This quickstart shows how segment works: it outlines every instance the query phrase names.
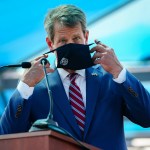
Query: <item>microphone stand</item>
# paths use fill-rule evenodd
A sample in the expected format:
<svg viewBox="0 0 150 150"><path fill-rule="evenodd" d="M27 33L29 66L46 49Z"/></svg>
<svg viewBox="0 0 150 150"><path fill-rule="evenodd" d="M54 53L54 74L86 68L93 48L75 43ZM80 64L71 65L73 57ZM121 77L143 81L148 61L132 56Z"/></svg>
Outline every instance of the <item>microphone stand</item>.
<svg viewBox="0 0 150 150"><path fill-rule="evenodd" d="M42 59L41 60L41 64L42 64L45 77L46 86L48 91L48 94L50 102L50 108L49 113L46 119L42 119L35 121L29 131L30 132L41 130L47 130L52 128L56 128L58 127L58 123L53 120L53 101L52 92L51 92L48 80L48 78L45 65L46 65L48 61L46 61L48 60L44 58Z"/></svg>
<svg viewBox="0 0 150 150"><path fill-rule="evenodd" d="M73 138L71 134L70 136L70 133L69 133L64 129L58 126L58 123L53 120L53 100L52 93L50 89L50 84L49 86L48 78L45 65L49 62L46 60L48 59L44 58L42 60L41 58L41 63L43 67L45 78L47 88L48 92L48 94L50 102L50 108L49 113L46 119L40 119L35 121L32 126L29 130L29 132L39 131L44 130L48 130L50 129L63 134L66 135L67 135Z"/></svg>
<svg viewBox="0 0 150 150"><path fill-rule="evenodd" d="M48 59L44 58L42 59L41 60L41 64L42 64L45 76L46 84L48 92L48 94L50 102L50 108L49 113L46 119L40 119L34 122L32 126L29 131L30 132L45 130L50 130L50 129L52 130L60 133L70 137L79 144L80 147L84 150L90 150L89 148L84 145L77 139L73 136L66 130L58 126L58 123L53 120L53 101L52 92L51 92L48 80L48 78L45 65L46 65L48 61L46 60Z"/></svg>

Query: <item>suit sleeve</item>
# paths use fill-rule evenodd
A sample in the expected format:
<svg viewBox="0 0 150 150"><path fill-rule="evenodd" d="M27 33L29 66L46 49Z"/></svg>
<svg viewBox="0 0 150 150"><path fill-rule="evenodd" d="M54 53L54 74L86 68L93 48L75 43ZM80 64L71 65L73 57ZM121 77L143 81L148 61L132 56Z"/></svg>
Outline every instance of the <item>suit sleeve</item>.
<svg viewBox="0 0 150 150"><path fill-rule="evenodd" d="M150 127L150 94L143 86L139 80L138 80L131 74L127 71L126 77L126 81L118 86L119 86L119 90L121 90L121 92L120 92L123 97L124 101L124 112L123 112L126 117L127 117L133 122L142 126L143 127Z"/></svg>
<svg viewBox="0 0 150 150"><path fill-rule="evenodd" d="M31 126L29 115L30 113L31 101L26 100L22 99L22 98L18 91L16 90L9 102L1 118L0 123L0 134L8 134L13 133L24 132L28 131L30 126Z"/></svg>

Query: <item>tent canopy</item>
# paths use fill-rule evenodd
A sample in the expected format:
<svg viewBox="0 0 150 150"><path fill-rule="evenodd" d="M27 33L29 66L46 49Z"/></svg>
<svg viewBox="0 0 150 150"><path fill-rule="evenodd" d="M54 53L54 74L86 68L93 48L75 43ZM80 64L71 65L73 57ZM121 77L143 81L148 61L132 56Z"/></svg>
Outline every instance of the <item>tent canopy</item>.
<svg viewBox="0 0 150 150"><path fill-rule="evenodd" d="M118 30L115 30L114 29L116 25L112 22L110 25L109 29L103 26L106 18L111 19L111 13L116 15L120 14L120 10L125 10L123 15L127 17L127 14L136 14L137 12L134 12L134 6L139 1L123 0L107 0L95 1L89 0L88 2L84 2L76 0L71 2L69 0L53 1L44 0L42 1L37 1L21 0L23 1L15 0L2 0L0 3L0 18L1 22L0 27L0 66L9 64L13 64L21 62L27 60L32 57L39 54L43 50L48 47L45 41L46 33L43 26L44 18L48 10L62 4L73 4L81 8L85 12L87 16L88 26L91 31L90 37L91 35L90 41L92 41L96 38L100 38L106 43L118 50L123 49L118 53L120 60L127 60L123 52L125 48L127 54L129 56L131 48L135 54L135 58L133 60L141 60L143 55L145 58L144 52L148 53L150 47L148 43L150 43L149 32L150 34L150 25L143 23L144 18L149 22L146 14L150 14L148 8L149 0L138 0L144 3L138 10L138 14L141 14L140 21L134 26L130 25L126 28L118 28ZM131 12L128 12L128 9L124 9L125 7L131 5L132 5ZM126 40L131 40L128 45L123 46ZM122 19L118 20L118 25L122 26ZM93 33L92 24L98 33ZM97 25L97 21L101 21L101 26ZM127 23L134 20L130 20L130 15ZM124 23L124 27L127 25ZM106 32L106 35L102 34ZM115 31L115 33L110 32ZM139 52L137 54L137 49ZM96 34L99 33L99 35Z"/></svg>

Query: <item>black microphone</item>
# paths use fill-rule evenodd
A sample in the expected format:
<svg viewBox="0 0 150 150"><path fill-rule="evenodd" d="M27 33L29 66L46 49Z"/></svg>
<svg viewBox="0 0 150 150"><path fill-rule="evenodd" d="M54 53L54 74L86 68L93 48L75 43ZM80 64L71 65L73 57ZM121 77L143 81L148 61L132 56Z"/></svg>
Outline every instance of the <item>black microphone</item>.
<svg viewBox="0 0 150 150"><path fill-rule="evenodd" d="M40 119L34 122L32 126L29 131L30 132L43 130L47 130L51 129L52 130L60 133L70 137L80 145L83 150L90 150L89 148L84 145L77 139L66 130L58 126L58 123L53 120L53 100L52 93L50 89L50 84L49 86L48 78L46 70L46 67L45 67L48 62L49 61L45 58L43 58L42 60L41 58L41 63L43 67L45 77L46 87L47 85L48 94L50 102L50 108L49 113L46 119Z"/></svg>
<svg viewBox="0 0 150 150"><path fill-rule="evenodd" d="M29 132L41 130L44 130L52 128L53 126L56 127L58 126L57 121L56 123L53 119L53 100L52 93L50 89L50 86L48 80L46 69L46 67L45 67L48 62L46 58L42 58L44 59L41 59L41 64L42 64L45 77L45 80L47 88L49 98L50 104L50 108L49 113L46 119L42 119L35 121L29 131Z"/></svg>
<svg viewBox="0 0 150 150"><path fill-rule="evenodd" d="M1 66L0 69L5 68L19 67L26 68L30 68L31 67L31 63L29 62L23 62L20 64L11 65Z"/></svg>

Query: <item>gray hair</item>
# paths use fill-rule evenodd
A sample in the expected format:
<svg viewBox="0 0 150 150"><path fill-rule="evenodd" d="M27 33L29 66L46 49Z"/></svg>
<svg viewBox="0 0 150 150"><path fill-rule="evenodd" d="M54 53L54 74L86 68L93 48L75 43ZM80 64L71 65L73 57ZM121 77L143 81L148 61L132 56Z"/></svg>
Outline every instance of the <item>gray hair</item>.
<svg viewBox="0 0 150 150"><path fill-rule="evenodd" d="M46 17L44 22L44 26L49 38L53 41L54 39L54 28L55 22L57 22L61 24L62 25L69 27L73 27L77 25L79 23L81 24L82 30L84 34L86 30L86 17L83 11L77 7L73 5L62 5L60 6L55 8L48 12L47 16Z"/></svg>

